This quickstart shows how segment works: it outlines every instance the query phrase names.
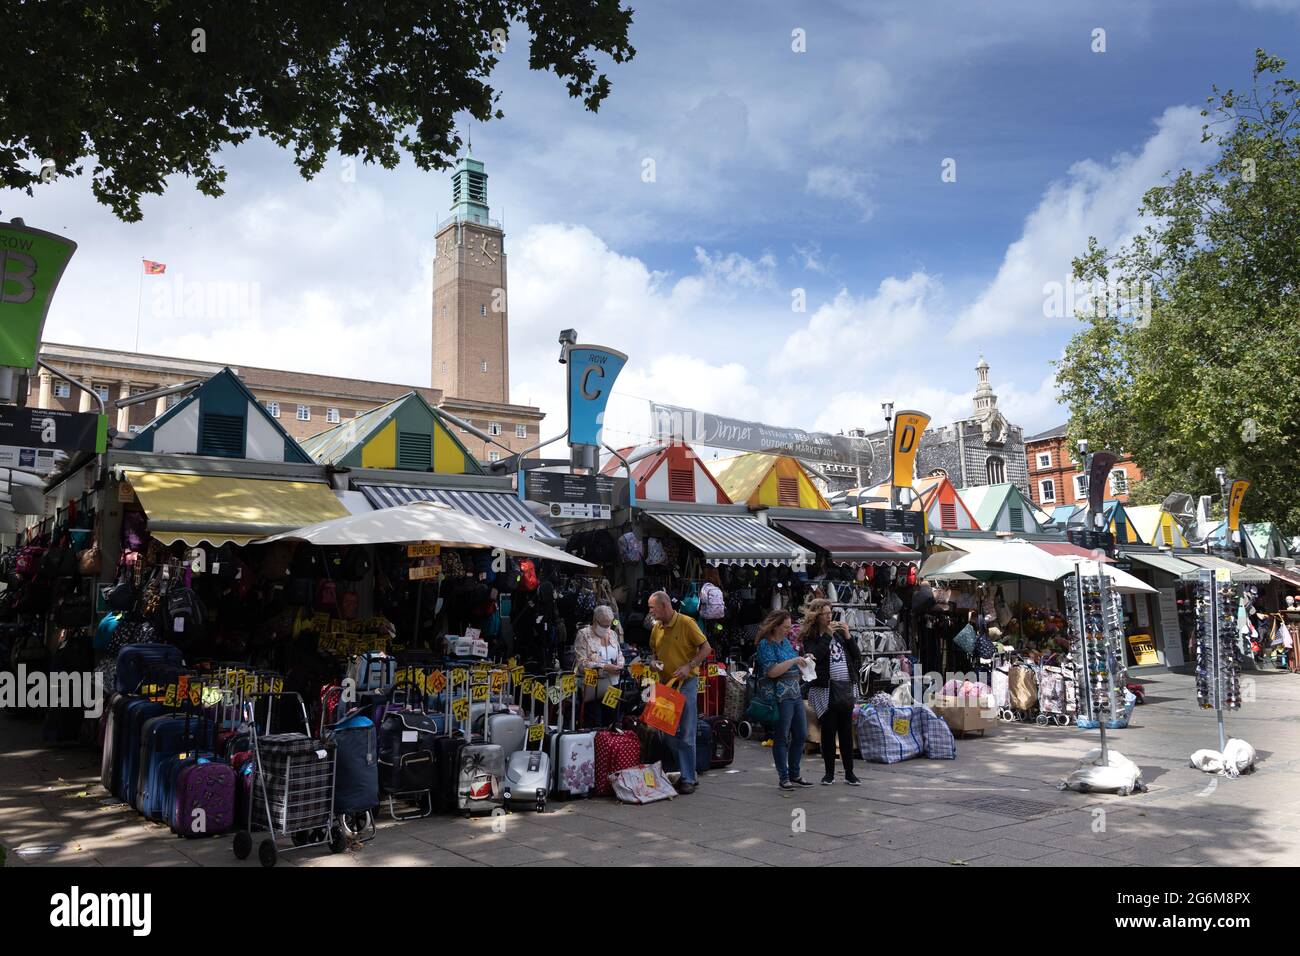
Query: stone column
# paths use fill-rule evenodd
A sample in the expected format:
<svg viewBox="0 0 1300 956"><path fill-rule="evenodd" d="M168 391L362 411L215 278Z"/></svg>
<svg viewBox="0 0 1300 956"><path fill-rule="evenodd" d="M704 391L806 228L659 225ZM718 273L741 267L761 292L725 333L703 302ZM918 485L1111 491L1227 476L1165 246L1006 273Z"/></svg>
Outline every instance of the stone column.
<svg viewBox="0 0 1300 956"><path fill-rule="evenodd" d="M41 408L52 408L53 396L53 375L47 371L42 370L39 374L39 393L37 406Z"/></svg>
<svg viewBox="0 0 1300 956"><path fill-rule="evenodd" d="M96 411L98 407L98 403L95 398L90 392L83 390L75 390L79 398L79 412L91 412ZM83 384L93 388L93 384L89 381L84 381Z"/></svg>
<svg viewBox="0 0 1300 956"><path fill-rule="evenodd" d="M125 435L129 434L130 418L132 407L128 406L117 409L116 427L119 434ZM124 381L120 383L119 398L127 398L131 393L131 382Z"/></svg>
<svg viewBox="0 0 1300 956"><path fill-rule="evenodd" d="M156 418L166 412L167 408L168 396L160 396L155 401L155 408L154 417Z"/></svg>

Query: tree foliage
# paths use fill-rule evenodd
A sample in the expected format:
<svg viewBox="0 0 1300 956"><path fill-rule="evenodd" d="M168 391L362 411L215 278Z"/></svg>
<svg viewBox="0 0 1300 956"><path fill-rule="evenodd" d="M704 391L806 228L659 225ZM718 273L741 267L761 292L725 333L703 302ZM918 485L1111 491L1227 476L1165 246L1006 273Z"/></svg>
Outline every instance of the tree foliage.
<svg viewBox="0 0 1300 956"><path fill-rule="evenodd" d="M1242 506L1247 520L1277 520L1288 533L1300 533L1300 218L1300 84L1284 75L1285 61L1258 50L1250 91L1213 90L1204 110L1203 142L1212 142L1217 155L1205 169L1180 171L1146 193L1139 210L1146 224L1138 235L1113 254L1091 239L1085 253L1073 262L1076 280L1146 293L1145 308L1097 308L1073 337L1057 369L1058 393L1071 409L1070 440L1089 439L1091 449L1122 448L1134 456L1145 477L1135 489L1139 501L1157 501L1170 492L1218 494L1215 466L1253 482Z"/></svg>
<svg viewBox="0 0 1300 956"><path fill-rule="evenodd" d="M164 192L166 177L185 173L205 195L220 196L226 170L216 161L220 150L259 134L292 151L304 178L320 173L332 150L392 169L405 149L421 169L446 169L462 144L455 132L455 114L464 110L481 123L503 116L489 79L514 26L528 30L530 69L553 71L588 110L596 111L611 89L607 77L596 68L597 53L623 63L635 54L627 36L633 12L615 0L138 0L8 0L0 17L0 59L6 74L0 93L0 186L32 191L42 185L41 163L52 159L57 175L80 175L91 161L94 196L127 222L141 219L140 197Z"/></svg>

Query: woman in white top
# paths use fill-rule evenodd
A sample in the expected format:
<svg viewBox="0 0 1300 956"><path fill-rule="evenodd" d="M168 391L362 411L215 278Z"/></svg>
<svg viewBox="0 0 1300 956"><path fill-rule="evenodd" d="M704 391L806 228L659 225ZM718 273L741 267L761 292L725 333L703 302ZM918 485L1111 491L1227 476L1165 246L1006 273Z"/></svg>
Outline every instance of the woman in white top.
<svg viewBox="0 0 1300 956"><path fill-rule="evenodd" d="M574 644L575 667L583 678L587 670L595 670L598 682L593 686L584 683L584 713L588 715L587 725L609 726L614 720L615 709L602 706L597 711L592 703L602 700L610 686L616 686L625 663L621 648L622 634L612 608L600 604L593 610L593 624L580 629Z"/></svg>

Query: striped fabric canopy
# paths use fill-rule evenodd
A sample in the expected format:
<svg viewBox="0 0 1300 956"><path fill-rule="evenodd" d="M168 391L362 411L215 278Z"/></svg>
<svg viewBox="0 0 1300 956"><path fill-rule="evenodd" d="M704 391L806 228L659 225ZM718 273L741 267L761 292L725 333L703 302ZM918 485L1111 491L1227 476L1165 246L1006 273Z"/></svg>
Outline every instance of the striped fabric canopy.
<svg viewBox="0 0 1300 956"><path fill-rule="evenodd" d="M536 539L549 542L561 540L554 531L529 510L520 500L510 493L462 489L454 489L358 483L357 487L375 509L394 507L414 501L433 501L446 504L464 513L520 531Z"/></svg>
<svg viewBox="0 0 1300 956"><path fill-rule="evenodd" d="M707 563L737 565L805 565L813 562L814 556L808 549L749 516L733 515L646 512L653 518L702 552Z"/></svg>

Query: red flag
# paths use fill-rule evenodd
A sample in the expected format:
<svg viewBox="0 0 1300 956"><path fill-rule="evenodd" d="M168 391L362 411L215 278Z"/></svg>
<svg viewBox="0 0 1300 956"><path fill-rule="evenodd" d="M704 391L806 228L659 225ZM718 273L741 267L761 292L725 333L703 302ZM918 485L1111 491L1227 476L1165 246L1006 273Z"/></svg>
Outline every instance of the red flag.
<svg viewBox="0 0 1300 956"><path fill-rule="evenodd" d="M162 263L149 260L143 260L144 274L149 275L160 275L165 273L166 265Z"/></svg>

